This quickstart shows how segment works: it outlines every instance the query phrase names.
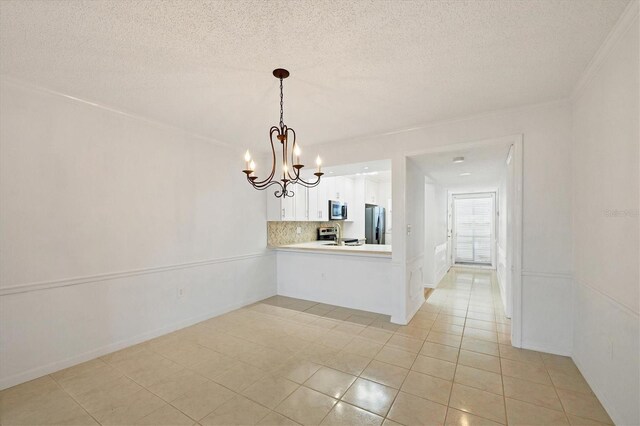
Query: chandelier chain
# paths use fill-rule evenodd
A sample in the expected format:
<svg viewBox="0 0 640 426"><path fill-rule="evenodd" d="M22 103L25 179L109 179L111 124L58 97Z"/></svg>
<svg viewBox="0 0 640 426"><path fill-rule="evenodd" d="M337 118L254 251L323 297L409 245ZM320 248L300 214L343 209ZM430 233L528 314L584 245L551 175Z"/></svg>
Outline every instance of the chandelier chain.
<svg viewBox="0 0 640 426"><path fill-rule="evenodd" d="M280 78L280 127L281 129L284 127L283 116L283 80L284 79Z"/></svg>

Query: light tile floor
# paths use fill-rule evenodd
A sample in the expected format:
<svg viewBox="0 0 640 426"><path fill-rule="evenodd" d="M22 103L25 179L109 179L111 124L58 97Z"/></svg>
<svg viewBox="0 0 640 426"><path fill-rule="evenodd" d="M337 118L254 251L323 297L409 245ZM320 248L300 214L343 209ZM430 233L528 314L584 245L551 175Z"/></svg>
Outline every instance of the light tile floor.
<svg viewBox="0 0 640 426"><path fill-rule="evenodd" d="M510 322L503 314L494 276L486 271L454 270L449 273L407 326L396 326L382 315L278 296L164 336L0 392L0 424L5 425L65 424L146 425L273 425L296 424L349 425L472 425L598 425L612 422L570 358L513 348L510 344Z"/></svg>

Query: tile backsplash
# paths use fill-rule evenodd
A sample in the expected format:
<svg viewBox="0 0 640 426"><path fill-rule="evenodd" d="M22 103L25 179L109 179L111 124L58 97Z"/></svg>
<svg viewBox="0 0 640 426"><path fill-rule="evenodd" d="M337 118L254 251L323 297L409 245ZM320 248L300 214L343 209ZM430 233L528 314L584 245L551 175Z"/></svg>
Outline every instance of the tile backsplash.
<svg viewBox="0 0 640 426"><path fill-rule="evenodd" d="M322 226L323 227L330 226L334 223L328 221L320 222L315 222L275 221L267 221L268 231L268 246L276 246L313 241L317 240L317 228ZM301 234L297 234L297 229L299 226L301 230Z"/></svg>

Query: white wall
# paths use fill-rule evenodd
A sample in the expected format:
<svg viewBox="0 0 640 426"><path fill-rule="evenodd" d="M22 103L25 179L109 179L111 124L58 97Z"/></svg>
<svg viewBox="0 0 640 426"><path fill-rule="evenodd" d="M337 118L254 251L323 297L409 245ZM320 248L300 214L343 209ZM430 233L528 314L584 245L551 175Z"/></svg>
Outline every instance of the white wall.
<svg viewBox="0 0 640 426"><path fill-rule="evenodd" d="M640 425L638 402L640 398L639 343L640 256L639 243L639 116L639 59L638 2L633 2L599 53L573 99L573 207L574 233L573 244L575 275L574 302L575 327L573 336L574 360L616 424Z"/></svg>
<svg viewBox="0 0 640 426"><path fill-rule="evenodd" d="M265 195L250 188L241 175L241 152L183 132L176 129L5 79L0 82L1 211L0 216L0 388L7 387L275 294L275 257L266 252ZM185 290L179 299L178 288Z"/></svg>
<svg viewBox="0 0 640 426"><path fill-rule="evenodd" d="M317 150L329 165L393 158L394 261L405 262L405 257L401 250L404 245L404 191L402 187L405 178L403 156L420 153L435 147L499 138L509 135L523 134L524 148L523 194L523 291L527 294L522 306L523 320L521 328L522 344L527 347L563 354L571 354L572 314L566 307L571 305L571 167L571 109L568 100L507 110L433 124L409 130L369 137L318 145ZM403 294L407 289L399 288L398 292Z"/></svg>
<svg viewBox="0 0 640 426"><path fill-rule="evenodd" d="M448 223L447 219L448 211L447 205L448 201L447 189L437 183L425 182L425 233L424 286L433 288L437 286L448 270L450 265L448 254L448 241L447 234Z"/></svg>
<svg viewBox="0 0 640 426"><path fill-rule="evenodd" d="M405 186L406 196L405 203L406 225L406 291L407 320L410 319L424 302L424 268L425 246L425 179L424 174L416 162L407 157L406 162L406 182Z"/></svg>
<svg viewBox="0 0 640 426"><path fill-rule="evenodd" d="M396 308L392 302L392 279L393 269L390 257L375 257L366 255L318 253L304 253L284 250L277 253L277 264L278 294L291 297L394 316Z"/></svg>
<svg viewBox="0 0 640 426"><path fill-rule="evenodd" d="M512 314L512 298L511 259L509 255L509 250L513 250L513 236L508 231L511 227L513 222L514 208L513 184L514 172L514 161L512 157L507 165L506 163L499 185L497 192L497 196L498 224L497 228L498 236L496 244L496 269L503 307L505 313L507 317L511 318Z"/></svg>

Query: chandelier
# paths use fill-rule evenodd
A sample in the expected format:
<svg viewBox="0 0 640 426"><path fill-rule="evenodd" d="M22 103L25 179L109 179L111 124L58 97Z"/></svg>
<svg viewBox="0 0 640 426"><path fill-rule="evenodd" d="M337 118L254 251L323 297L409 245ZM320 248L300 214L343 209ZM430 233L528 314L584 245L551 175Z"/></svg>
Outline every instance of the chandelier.
<svg viewBox="0 0 640 426"><path fill-rule="evenodd" d="M289 189L289 185L298 184L307 188L315 187L320 183L320 179L323 174L321 170L321 160L319 155L316 159L317 171L313 174L317 177L313 182L305 181L299 174L304 165L300 161L301 150L296 141L296 134L294 130L283 123L283 79L287 78L290 74L287 70L278 68L273 71L273 75L280 80L280 119L279 126L272 126L269 131L272 155L272 166L270 174L263 180L259 180L255 172L256 166L248 150L245 154L245 167L243 171L246 175L248 181L256 190L264 190L272 186L277 186L274 196L281 198L294 196L294 192ZM274 136L280 143L282 147L281 166L281 172L276 177L277 159L274 141Z"/></svg>

